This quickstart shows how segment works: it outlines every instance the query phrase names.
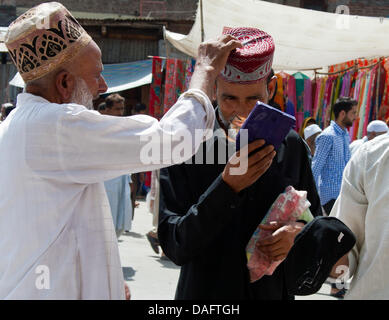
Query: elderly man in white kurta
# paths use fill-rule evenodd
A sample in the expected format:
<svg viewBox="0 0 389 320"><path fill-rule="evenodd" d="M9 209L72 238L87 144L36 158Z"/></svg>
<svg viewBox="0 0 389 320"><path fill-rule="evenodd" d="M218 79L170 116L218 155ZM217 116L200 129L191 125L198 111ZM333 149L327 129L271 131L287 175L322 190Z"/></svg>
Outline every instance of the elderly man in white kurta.
<svg viewBox="0 0 389 320"><path fill-rule="evenodd" d="M356 244L351 252L340 260L333 269L331 277L336 278L344 275L345 266L349 267L349 276L353 276L348 293L345 295L345 299L365 300L370 299L389 299L389 279L388 275L389 255L389 138L387 133L361 145L347 165L344 172L340 194L330 214L344 222L356 236ZM335 271L339 267L338 272Z"/></svg>
<svg viewBox="0 0 389 320"><path fill-rule="evenodd" d="M196 69L188 92L184 93L160 122L148 116L116 117L101 115L92 109L92 100L108 89L102 75L101 52L92 39L64 7L58 3L44 3L30 10L11 24L6 39L8 50L26 84L26 92L18 96L16 110L0 126L0 172L1 181L0 194L0 299L123 299L125 295L123 277L115 232L103 181L131 172L152 170L189 159L206 137L207 129L213 129L214 113L209 97L216 77L223 67L230 51L241 45L231 37L209 42L200 46ZM142 158L143 150L146 145L153 150L160 150L159 161L150 162ZM200 139L186 140L178 139L190 132L193 136L196 129L201 129ZM180 144L189 147L190 152L183 155L173 151ZM166 152L165 144L171 141L171 147Z"/></svg>

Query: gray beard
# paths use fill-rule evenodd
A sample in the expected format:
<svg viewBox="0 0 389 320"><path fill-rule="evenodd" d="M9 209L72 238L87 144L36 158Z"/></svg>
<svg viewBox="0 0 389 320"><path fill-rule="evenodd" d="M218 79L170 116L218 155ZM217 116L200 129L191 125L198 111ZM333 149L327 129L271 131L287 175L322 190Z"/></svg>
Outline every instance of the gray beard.
<svg viewBox="0 0 389 320"><path fill-rule="evenodd" d="M75 89L72 94L70 101L73 103L85 106L87 109L91 110L95 109L93 107L93 95L91 94L89 89L85 81L81 78L77 78L76 80Z"/></svg>

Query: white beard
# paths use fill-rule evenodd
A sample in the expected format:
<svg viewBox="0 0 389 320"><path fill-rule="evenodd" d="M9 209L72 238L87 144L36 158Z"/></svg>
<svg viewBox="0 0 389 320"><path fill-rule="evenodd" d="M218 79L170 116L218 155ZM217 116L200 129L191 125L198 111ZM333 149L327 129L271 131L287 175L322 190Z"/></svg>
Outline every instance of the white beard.
<svg viewBox="0 0 389 320"><path fill-rule="evenodd" d="M87 109L92 110L94 109L93 104L93 98L94 98L89 89L85 81L81 78L77 78L76 80L75 89L72 94L70 99L71 103L73 103L85 106Z"/></svg>

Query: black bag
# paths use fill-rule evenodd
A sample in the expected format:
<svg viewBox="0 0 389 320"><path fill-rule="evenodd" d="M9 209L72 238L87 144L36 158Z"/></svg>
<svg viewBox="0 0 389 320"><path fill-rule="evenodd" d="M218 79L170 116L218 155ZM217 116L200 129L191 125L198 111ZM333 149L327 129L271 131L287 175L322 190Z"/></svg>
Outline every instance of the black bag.
<svg viewBox="0 0 389 320"><path fill-rule="evenodd" d="M349 228L342 222L338 219L333 217L316 217L314 220L307 224L301 232L296 237L293 245L287 257L284 262L284 267L286 278L286 284L289 294L294 295L310 295L318 292L330 273L332 268L338 260L352 249L356 242L355 236Z"/></svg>

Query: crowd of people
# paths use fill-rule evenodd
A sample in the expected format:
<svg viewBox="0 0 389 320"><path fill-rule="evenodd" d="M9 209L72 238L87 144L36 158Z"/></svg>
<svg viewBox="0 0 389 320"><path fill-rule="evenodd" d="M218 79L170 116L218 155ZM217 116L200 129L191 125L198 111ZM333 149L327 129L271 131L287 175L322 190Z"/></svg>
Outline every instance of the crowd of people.
<svg viewBox="0 0 389 320"><path fill-rule="evenodd" d="M137 193L147 194L149 210L153 215L153 227L146 236L152 248L181 267L175 299L262 299L292 300L297 291L290 284L297 270L304 270L300 286L321 285L325 279L341 279L341 284L348 282L347 273L339 274L339 266L346 266L352 279L349 291L335 281L330 293L335 297L357 299L389 299L389 283L385 274L385 266L389 259L387 219L389 170L389 141L387 123L378 120L372 121L367 128L367 136L350 144L348 130L357 116L357 102L347 97L340 97L333 106L335 118L326 128L320 128L313 118L306 118L299 133L292 129L277 150L259 139L236 152L236 118L246 119L258 101L277 107L273 101L277 79L272 70L275 45L272 35L255 28L226 28L217 40L211 40L200 44L195 68L189 88L160 121L147 115L147 107L140 103L136 105L132 116L123 116L126 100L118 94L111 94L93 111L93 102L108 90L102 74L101 50L65 7L58 3L42 3L17 19L9 27L5 43L26 85L24 92L18 96L16 106L0 126L0 161L5 164L0 169L0 230L2 237L0 244L0 299L130 299L130 288L125 284L119 256L117 238L131 229ZM332 256L319 262L330 264L328 273L317 268L313 279L303 275L317 267L305 259L288 259L290 252L304 249L304 241L297 241L314 230L319 239L329 231L326 218L343 222L355 239L355 246L347 249L341 238L346 235L333 225L337 241L326 244ZM290 186L306 193L312 219L290 220L261 224L274 202ZM250 281L247 265L246 246L258 225L271 234L256 243L255 249L265 254L272 263L284 261L271 273L254 282ZM146 163L141 155L146 145L158 150L156 162ZM49 285L42 280L37 287L37 270L44 265L51 271ZM177 153L164 150L167 138L171 149L182 145L190 152ZM38 28L40 21L49 16L50 28ZM151 172L150 187L144 187L144 172ZM243 163L247 163L247 170L236 175L233 171ZM189 133L194 137L200 132L200 139L176 140ZM62 46L48 46L47 41L55 41ZM230 150L233 156L229 152L220 157L220 150ZM157 135L163 139L141 139ZM318 222L321 228L307 228Z"/></svg>

